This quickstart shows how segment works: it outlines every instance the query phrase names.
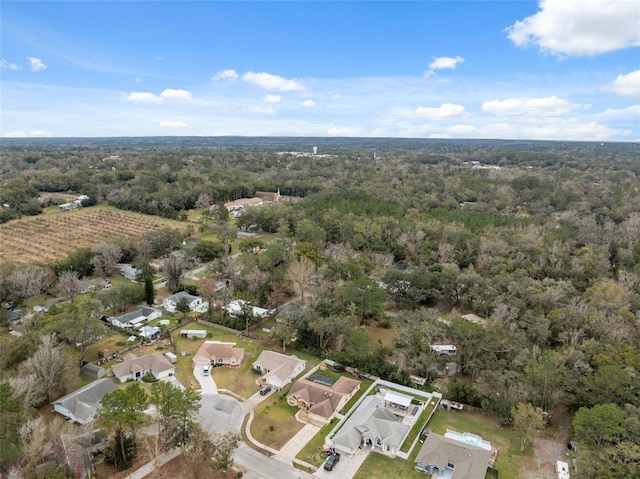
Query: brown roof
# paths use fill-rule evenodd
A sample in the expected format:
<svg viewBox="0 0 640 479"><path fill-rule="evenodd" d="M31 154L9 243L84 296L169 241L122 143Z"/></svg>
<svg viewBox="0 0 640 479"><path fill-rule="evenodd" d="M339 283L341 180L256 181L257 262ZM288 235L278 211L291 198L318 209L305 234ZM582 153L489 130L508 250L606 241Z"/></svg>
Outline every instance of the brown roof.
<svg viewBox="0 0 640 479"><path fill-rule="evenodd" d="M224 360L230 360L234 358L239 361L243 358L245 349L241 348L235 348L233 344L210 341L206 341L201 346L194 356L194 360L201 358L209 359L214 361L220 358Z"/></svg>
<svg viewBox="0 0 640 479"><path fill-rule="evenodd" d="M116 364L112 367L114 373L118 378L126 376L137 371L151 370L157 374L169 370L174 369L174 367L162 353L158 352L155 353L139 357L132 353L126 354L122 363Z"/></svg>
<svg viewBox="0 0 640 479"><path fill-rule="evenodd" d="M273 201L271 202L279 201L281 197L279 192L268 192L256 191L255 196L266 201Z"/></svg>
<svg viewBox="0 0 640 479"><path fill-rule="evenodd" d="M416 462L419 462L425 465L431 465L438 466L439 470L444 470L448 464L454 465L453 473L450 479L484 479L488 468L491 451L486 450L451 439L439 435L431 432L426 439L416 458Z"/></svg>
<svg viewBox="0 0 640 479"><path fill-rule="evenodd" d="M292 387L288 395L301 399L310 405L309 411L322 417L329 418L333 415L343 397L352 393L359 387L360 381L342 377L331 387L304 379L297 381ZM334 387L338 385L339 390ZM341 382L343 378L346 380Z"/></svg>
<svg viewBox="0 0 640 479"><path fill-rule="evenodd" d="M307 365L305 361L300 359L294 355L288 356L277 352L265 350L260 355L258 359L253 364L259 366L263 371L267 371L282 381L286 381L300 363Z"/></svg>

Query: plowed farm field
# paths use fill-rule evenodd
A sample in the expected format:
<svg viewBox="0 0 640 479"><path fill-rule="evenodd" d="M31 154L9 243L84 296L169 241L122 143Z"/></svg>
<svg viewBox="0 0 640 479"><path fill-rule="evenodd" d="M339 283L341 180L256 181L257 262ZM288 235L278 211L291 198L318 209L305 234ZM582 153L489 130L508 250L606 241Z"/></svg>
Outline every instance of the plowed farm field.
<svg viewBox="0 0 640 479"><path fill-rule="evenodd" d="M164 228L185 230L185 223L131 212L95 207L78 210L46 214L35 217L27 217L5 223L0 225L0 262L12 262L18 265L34 263L44 264L64 259L72 252L83 247L90 247L105 241L121 240L134 241L147 232Z"/></svg>

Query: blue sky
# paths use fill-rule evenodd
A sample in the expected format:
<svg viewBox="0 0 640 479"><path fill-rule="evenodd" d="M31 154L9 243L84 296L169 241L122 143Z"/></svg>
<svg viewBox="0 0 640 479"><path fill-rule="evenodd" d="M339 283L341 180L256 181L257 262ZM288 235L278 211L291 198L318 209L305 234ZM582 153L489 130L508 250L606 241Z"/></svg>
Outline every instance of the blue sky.
<svg viewBox="0 0 640 479"><path fill-rule="evenodd" d="M0 6L0 135L4 137L91 136L232 135L538 139L600 141L640 141L640 2L634 0L448 1L357 1L353 2L311 1L256 2L180 1L116 2L1 1Z"/></svg>

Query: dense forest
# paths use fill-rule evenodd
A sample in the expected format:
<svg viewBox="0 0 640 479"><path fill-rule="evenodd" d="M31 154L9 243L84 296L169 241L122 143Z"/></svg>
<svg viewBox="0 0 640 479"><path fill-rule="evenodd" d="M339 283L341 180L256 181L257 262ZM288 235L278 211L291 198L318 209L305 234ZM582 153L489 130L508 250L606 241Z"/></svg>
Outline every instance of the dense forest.
<svg viewBox="0 0 640 479"><path fill-rule="evenodd" d="M286 343L295 330L297 347L405 384L411 374L436 380L433 363L443 362L428 345L435 343L457 344L458 375L447 386L446 397L487 410L507 426L514 423L514 406L523 402L541 410L546 419L562 413L573 418L572 437L579 448L579 478L640 478L640 148L637 144L494 141L294 138L139 138L117 139L4 140L0 147L0 223L39 213L56 201L42 193L84 193L83 206L103 205L183 221L193 234L216 234L220 244L199 246L198 256L215 260L220 277L229 279L237 296L277 308L285 296L309 294L308 304L290 308L274 333ZM223 203L256 195L256 191L279 192L286 200L267 206L248 207L237 219L229 219ZM38 340L3 345L0 359L4 377L38 349ZM179 237L143 250L134 244L120 246L124 260L143 263L167 252L183 238ZM16 304L28 296L15 290L21 266L2 264L0 301ZM58 279L70 268L88 275L97 264L86 250L58 264L30 266L50 269ZM233 261L220 245L231 241L238 230L268 234L269 241L248 240L241 245L244 254ZM394 329L393 347L371 347L364 325L375 324ZM474 323L460 317L471 312L484 320ZM52 319L40 331L48 334Z"/></svg>

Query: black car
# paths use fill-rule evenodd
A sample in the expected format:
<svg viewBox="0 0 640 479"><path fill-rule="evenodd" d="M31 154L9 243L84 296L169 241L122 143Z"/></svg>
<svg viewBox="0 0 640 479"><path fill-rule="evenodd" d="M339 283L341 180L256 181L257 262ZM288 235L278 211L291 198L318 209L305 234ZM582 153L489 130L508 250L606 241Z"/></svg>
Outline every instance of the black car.
<svg viewBox="0 0 640 479"><path fill-rule="evenodd" d="M271 385L266 385L259 391L260 395L264 395L263 396L270 392L272 389Z"/></svg>
<svg viewBox="0 0 640 479"><path fill-rule="evenodd" d="M332 471L336 464L339 462L340 458L340 454L336 452L334 452L329 456L324 465L324 469L328 471Z"/></svg>

